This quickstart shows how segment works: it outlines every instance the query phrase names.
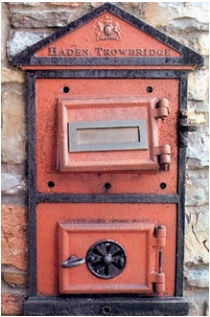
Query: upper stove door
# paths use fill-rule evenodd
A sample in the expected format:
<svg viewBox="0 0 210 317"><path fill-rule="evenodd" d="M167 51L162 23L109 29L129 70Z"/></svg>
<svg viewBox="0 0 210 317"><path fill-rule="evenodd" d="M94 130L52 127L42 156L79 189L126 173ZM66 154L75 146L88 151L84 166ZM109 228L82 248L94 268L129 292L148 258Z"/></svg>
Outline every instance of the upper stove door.
<svg viewBox="0 0 210 317"><path fill-rule="evenodd" d="M98 171L121 170L159 170L159 164L161 169L168 169L170 162L170 145L159 145L158 126L158 119L163 119L169 115L169 103L167 99L147 98L129 97L131 98L86 98L81 96L67 99L60 98L58 106L58 169L63 172L78 171Z"/></svg>

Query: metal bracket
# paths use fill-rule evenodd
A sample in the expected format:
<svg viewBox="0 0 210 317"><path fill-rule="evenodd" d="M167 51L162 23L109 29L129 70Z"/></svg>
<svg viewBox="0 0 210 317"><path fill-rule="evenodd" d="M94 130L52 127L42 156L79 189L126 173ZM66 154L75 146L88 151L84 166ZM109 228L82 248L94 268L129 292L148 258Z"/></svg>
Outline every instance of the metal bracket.
<svg viewBox="0 0 210 317"><path fill-rule="evenodd" d="M180 126L180 131L183 132L196 132L200 129L199 128L197 125L189 124L183 124L181 125Z"/></svg>
<svg viewBox="0 0 210 317"><path fill-rule="evenodd" d="M187 135L188 132L196 132L199 130L199 126L194 124L189 123L187 122L188 114L187 110L185 109L180 109L179 114L179 141L180 147L187 147L188 144Z"/></svg>

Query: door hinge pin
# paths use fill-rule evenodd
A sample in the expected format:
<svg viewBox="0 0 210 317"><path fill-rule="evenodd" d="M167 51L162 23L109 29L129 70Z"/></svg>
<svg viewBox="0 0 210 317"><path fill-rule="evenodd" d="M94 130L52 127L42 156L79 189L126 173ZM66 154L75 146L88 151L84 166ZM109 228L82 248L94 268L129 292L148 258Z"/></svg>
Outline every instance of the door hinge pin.
<svg viewBox="0 0 210 317"><path fill-rule="evenodd" d="M163 251L161 247L160 246L159 253L159 271L157 272L162 273L162 265L163 255Z"/></svg>

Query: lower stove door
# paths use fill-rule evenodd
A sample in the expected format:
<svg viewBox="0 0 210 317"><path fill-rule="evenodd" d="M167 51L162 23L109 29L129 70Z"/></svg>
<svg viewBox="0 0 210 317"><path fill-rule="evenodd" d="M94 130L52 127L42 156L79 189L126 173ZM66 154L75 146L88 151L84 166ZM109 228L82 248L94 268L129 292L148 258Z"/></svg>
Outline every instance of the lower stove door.
<svg viewBox="0 0 210 317"><path fill-rule="evenodd" d="M162 248L165 244L166 227L150 222L93 222L67 222L59 223L59 251L60 255L59 266L59 273L60 277L59 288L61 294L102 293L131 293L164 295L165 277L161 267L162 252Z"/></svg>

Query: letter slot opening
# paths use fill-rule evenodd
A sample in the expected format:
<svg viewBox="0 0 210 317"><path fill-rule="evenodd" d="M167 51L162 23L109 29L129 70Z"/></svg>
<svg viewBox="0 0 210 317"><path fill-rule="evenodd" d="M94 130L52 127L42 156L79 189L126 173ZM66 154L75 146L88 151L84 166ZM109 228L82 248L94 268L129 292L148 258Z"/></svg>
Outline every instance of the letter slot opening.
<svg viewBox="0 0 210 317"><path fill-rule="evenodd" d="M136 120L132 121L110 121L88 122L78 122L68 123L68 130L69 152L80 152L84 151L88 152L95 151L126 150L139 149L147 149L146 124L145 120Z"/></svg>

